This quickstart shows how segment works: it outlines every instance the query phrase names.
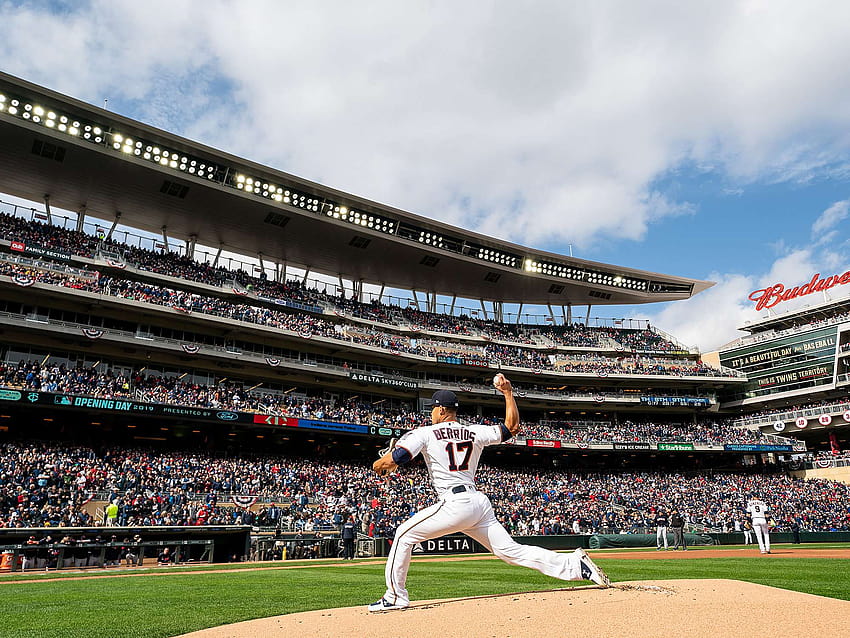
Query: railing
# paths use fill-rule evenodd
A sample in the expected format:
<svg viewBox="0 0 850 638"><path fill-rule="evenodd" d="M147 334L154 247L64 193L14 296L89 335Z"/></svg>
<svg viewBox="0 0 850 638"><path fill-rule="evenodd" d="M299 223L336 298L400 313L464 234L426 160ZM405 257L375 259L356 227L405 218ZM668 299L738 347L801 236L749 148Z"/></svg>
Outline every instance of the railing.
<svg viewBox="0 0 850 638"><path fill-rule="evenodd" d="M842 414L850 409L850 401L843 401L827 405L806 407L798 409L764 415L741 417L733 420L733 425L738 426L756 426L769 425L778 421L789 422L801 417L810 418L826 414L831 415Z"/></svg>
<svg viewBox="0 0 850 638"><path fill-rule="evenodd" d="M830 326L846 322L850 319L850 313L835 316L799 326L795 326L779 330L770 330L763 332L759 332L746 336L737 339L724 346L724 350L736 347L767 341L785 336L796 334L809 331L818 328Z"/></svg>
<svg viewBox="0 0 850 638"><path fill-rule="evenodd" d="M829 457L825 456L814 459L798 459L786 462L784 465L788 470L801 470L806 469L810 470L834 468L846 467L850 467L850 457L846 456L836 457Z"/></svg>

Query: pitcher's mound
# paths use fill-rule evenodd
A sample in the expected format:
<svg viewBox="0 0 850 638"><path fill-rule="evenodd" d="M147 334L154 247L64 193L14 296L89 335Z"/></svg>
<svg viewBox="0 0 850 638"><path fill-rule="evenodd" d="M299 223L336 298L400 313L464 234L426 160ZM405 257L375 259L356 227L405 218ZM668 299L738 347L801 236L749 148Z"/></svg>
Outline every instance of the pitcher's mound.
<svg viewBox="0 0 850 638"><path fill-rule="evenodd" d="M850 602L731 580L674 580L619 583L607 590L589 587L543 592L433 601L416 601L408 609L370 614L364 606L298 613L238 623L186 634L186 638L256 638L273 636L306 638L403 636L407 638L473 638L486 637L509 638L552 636L567 638L646 638L650 636L685 636L689 638L713 638L753 633L773 638L796 637L807 635L835 635L836 628L844 626L850 614Z"/></svg>

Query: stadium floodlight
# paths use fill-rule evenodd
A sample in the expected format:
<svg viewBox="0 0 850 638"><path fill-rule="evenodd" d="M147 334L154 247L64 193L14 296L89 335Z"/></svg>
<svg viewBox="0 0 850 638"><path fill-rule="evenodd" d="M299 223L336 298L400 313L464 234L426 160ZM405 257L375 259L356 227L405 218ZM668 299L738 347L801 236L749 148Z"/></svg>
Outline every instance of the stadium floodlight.
<svg viewBox="0 0 850 638"><path fill-rule="evenodd" d="M426 231L422 230L424 231L420 231L419 240L417 240L421 243L439 248L444 248L444 237L434 232Z"/></svg>
<svg viewBox="0 0 850 638"><path fill-rule="evenodd" d="M490 248L479 247L477 250L477 257L483 260L514 268L520 267L521 258Z"/></svg>

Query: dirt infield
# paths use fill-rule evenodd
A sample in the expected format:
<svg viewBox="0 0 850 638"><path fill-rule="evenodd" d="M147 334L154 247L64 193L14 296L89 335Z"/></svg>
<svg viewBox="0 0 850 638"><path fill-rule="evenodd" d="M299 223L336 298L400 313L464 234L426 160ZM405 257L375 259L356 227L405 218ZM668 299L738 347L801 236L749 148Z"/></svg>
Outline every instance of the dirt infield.
<svg viewBox="0 0 850 638"><path fill-rule="evenodd" d="M666 581L619 583L611 589L592 587L436 601L421 601L404 610L370 614L364 606L307 612L238 623L186 634L184 638L248 638L296 636L302 638L403 636L413 638L491 637L508 638L555 636L562 638L643 638L661 636L686 636L690 638L710 638L739 635L753 628L757 635L779 638L807 635L836 635L837 628L843 627L850 612L849 602L732 580L676 580Z"/></svg>

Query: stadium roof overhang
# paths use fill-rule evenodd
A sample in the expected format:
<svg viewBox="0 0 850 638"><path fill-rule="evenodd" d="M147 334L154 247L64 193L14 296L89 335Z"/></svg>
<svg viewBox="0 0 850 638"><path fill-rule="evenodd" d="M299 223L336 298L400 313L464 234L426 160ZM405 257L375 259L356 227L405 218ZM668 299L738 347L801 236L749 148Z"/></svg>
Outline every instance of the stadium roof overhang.
<svg viewBox="0 0 850 638"><path fill-rule="evenodd" d="M120 223L149 232L186 240L192 237L200 244L297 266L314 272L396 288L508 303L567 305L637 304L685 299L713 285L708 282L567 257L501 241L358 197L224 153L7 75L0 72L0 170L0 191L39 202L47 195L51 205L111 220L119 212Z"/></svg>

